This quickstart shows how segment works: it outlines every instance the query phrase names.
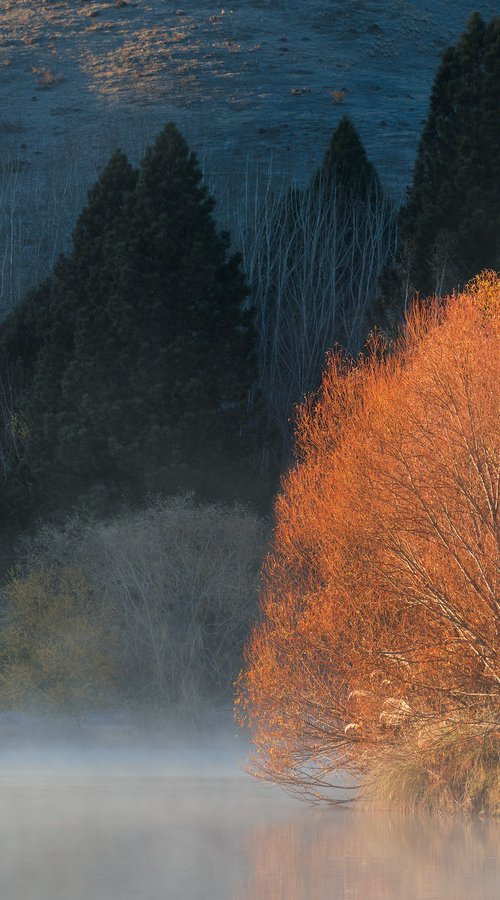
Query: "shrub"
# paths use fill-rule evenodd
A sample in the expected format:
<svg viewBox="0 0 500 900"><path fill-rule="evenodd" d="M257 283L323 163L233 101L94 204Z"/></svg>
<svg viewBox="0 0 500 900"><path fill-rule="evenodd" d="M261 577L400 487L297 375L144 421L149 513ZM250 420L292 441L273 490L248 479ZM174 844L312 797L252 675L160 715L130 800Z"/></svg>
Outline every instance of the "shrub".
<svg viewBox="0 0 500 900"><path fill-rule="evenodd" d="M76 713L86 704L98 705L103 701L113 682L113 663L111 634L105 613L95 602L90 586L78 569L66 566L56 568L41 568L23 575L12 574L6 589L7 606L0 641L2 664L0 679L0 697L11 708L54 707L62 711Z"/></svg>
<svg viewBox="0 0 500 900"><path fill-rule="evenodd" d="M64 81L64 77L60 74L56 74L49 70L49 69L37 67L33 67L32 72L37 76L36 79L37 84L40 88L45 89L51 88L59 84Z"/></svg>
<svg viewBox="0 0 500 900"><path fill-rule="evenodd" d="M60 527L42 527L24 549L24 566L35 585L47 570L58 574L74 570L88 585L96 606L110 622L114 639L113 663L116 677L116 696L126 702L194 714L199 704L228 704L232 684L241 664L241 653L256 613L258 571L265 551L266 527L262 520L239 507L197 506L188 498L154 502L140 511L125 513L104 522L73 515ZM60 670L61 690L72 673Z"/></svg>

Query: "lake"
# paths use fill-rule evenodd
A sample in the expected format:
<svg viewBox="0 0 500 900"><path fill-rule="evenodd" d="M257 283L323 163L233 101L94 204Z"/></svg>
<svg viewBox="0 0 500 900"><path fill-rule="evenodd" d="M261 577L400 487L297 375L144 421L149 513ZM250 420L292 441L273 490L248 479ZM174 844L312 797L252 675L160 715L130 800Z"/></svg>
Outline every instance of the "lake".
<svg viewBox="0 0 500 900"><path fill-rule="evenodd" d="M196 751L189 747L176 758L136 756L133 760L117 753L83 758L44 749L44 754L17 757L13 750L0 758L0 896L14 900L349 900L497 900L500 892L500 827L497 821L413 818L346 808L316 807L297 801L271 785L258 783L216 753L195 771Z"/></svg>

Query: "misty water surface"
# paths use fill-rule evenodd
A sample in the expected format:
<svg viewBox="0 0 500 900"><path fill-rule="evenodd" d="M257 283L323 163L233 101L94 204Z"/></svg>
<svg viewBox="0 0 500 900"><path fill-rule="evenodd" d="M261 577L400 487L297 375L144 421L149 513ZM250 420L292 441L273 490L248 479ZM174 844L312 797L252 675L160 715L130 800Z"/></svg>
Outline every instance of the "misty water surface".
<svg viewBox="0 0 500 900"><path fill-rule="evenodd" d="M223 744L188 745L150 752L145 748L128 753L125 740L121 746L98 750L86 747L84 752L57 746L3 748L0 757L0 896L14 900L338 900L493 900L499 897L500 881L500 826L494 821L412 819L346 809L311 807L290 798L273 786L260 784L241 772L239 758L226 752Z"/></svg>

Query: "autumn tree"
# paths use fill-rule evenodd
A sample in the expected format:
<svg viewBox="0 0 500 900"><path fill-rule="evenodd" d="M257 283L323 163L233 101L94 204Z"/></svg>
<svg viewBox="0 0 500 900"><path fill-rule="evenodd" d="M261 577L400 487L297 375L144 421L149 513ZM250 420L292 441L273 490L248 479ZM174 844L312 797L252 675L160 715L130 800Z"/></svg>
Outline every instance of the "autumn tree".
<svg viewBox="0 0 500 900"><path fill-rule="evenodd" d="M369 354L354 363L335 353L330 356L319 394L304 404L298 414L295 464L287 475L276 504L277 526L273 546L266 562L261 624L257 625L247 649L247 667L240 680L237 703L252 731L256 748L254 764L259 774L315 796L326 796L340 769L366 782L389 764L388 793L394 795L394 766L397 759L408 777L399 799L406 803L408 783L418 784L417 798L492 810L500 803L498 743L500 678L499 658L498 545L499 467L500 281L494 273L485 273L442 306L433 301L413 306L396 346L388 348L374 340Z"/></svg>

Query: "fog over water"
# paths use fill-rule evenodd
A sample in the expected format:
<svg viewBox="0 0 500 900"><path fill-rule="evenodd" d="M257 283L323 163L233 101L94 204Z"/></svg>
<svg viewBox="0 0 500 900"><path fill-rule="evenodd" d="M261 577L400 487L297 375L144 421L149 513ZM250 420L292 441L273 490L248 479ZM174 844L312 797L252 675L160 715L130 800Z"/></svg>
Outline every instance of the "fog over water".
<svg viewBox="0 0 500 900"><path fill-rule="evenodd" d="M107 739L45 736L37 742L3 740L0 751L0 896L14 900L318 900L432 900L497 900L500 881L500 828L498 822L445 818L438 820L392 816L359 809L311 807L289 797L273 786L256 782L241 770L248 747L231 727L219 737L191 734L183 741L159 734L138 740L124 733Z"/></svg>

